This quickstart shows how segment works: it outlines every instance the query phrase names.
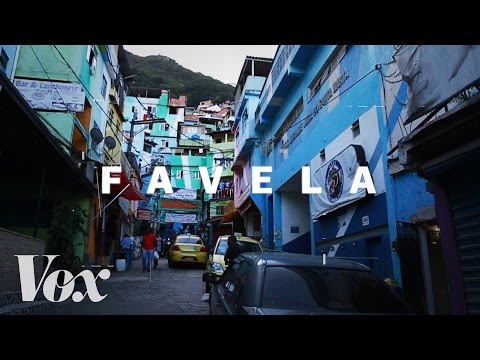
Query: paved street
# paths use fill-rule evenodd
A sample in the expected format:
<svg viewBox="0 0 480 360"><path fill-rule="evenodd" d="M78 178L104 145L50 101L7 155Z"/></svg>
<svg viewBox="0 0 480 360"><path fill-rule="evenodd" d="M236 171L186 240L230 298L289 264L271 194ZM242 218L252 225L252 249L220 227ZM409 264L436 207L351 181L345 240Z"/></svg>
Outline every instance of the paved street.
<svg viewBox="0 0 480 360"><path fill-rule="evenodd" d="M104 300L98 303L92 303L87 297L80 303L75 303L70 300L68 302L55 304L51 314L58 315L208 315L208 303L200 301L206 285L202 282L202 274L206 271L198 268L185 267L169 269L166 259L160 259L158 268L152 270L151 278L149 272L142 272L141 258L133 261L133 268L128 271L118 272L113 270L110 278L106 280L97 279L97 284L100 294L109 294ZM84 291L84 284L79 284L78 289Z"/></svg>

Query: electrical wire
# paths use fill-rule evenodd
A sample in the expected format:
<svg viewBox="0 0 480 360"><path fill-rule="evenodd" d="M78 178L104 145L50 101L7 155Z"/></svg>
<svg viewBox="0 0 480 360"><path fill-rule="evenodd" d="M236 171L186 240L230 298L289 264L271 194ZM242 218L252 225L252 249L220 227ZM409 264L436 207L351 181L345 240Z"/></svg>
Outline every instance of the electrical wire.
<svg viewBox="0 0 480 360"><path fill-rule="evenodd" d="M169 123L169 127L170 127L181 136L184 136L186 139L191 140L200 144L204 149L206 145L178 131L175 127L170 124ZM145 106L141 101L137 95L134 95L133 89L129 86L131 85L126 84L126 87L128 87L132 95L129 96L133 96L144 110L148 112L148 110ZM223 155L223 153L222 149L219 149L211 146L208 148L220 151ZM153 117L152 120L162 120L159 118ZM139 133L146 130L147 129L144 129L138 132ZM166 122L166 119L162 119L165 120Z"/></svg>
<svg viewBox="0 0 480 360"><path fill-rule="evenodd" d="M92 99L97 105L102 112L106 115L107 120L107 124L109 124L112 130L112 132L114 136L120 144L124 143L117 137L116 133L112 127L112 123L115 127L113 119L103 108L98 102L96 99L73 69L70 64L65 58L61 52L57 47L58 46L54 45L53 46L61 57L65 63L69 68L77 79L83 86L86 92L89 94ZM110 119L110 124L109 122Z"/></svg>
<svg viewBox="0 0 480 360"><path fill-rule="evenodd" d="M323 108L330 103L362 81L369 75L379 69L376 65L375 68L371 70L347 88L340 92L339 94L332 98L322 106L312 112L306 116L296 121L288 127L281 133L277 136L274 136L264 141L243 153L242 152L242 156L246 155L253 151L257 148L265 145L270 142L275 141L280 138L290 129L300 124L311 117L315 117L319 112Z"/></svg>

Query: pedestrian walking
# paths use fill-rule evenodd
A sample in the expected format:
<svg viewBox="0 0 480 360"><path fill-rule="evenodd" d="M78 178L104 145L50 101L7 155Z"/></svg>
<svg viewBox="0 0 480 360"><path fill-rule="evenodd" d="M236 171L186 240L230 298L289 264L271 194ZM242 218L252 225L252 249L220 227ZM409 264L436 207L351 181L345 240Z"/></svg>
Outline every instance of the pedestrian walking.
<svg viewBox="0 0 480 360"><path fill-rule="evenodd" d="M133 250L134 245L133 238L129 233L125 233L120 243L121 248L126 254L126 266L127 270L131 269L132 265L134 248Z"/></svg>
<svg viewBox="0 0 480 360"><path fill-rule="evenodd" d="M224 261L227 268L228 266L233 265L233 261L241 252L241 248L239 244L237 243L237 239L234 235L230 235L227 241L228 247L224 257Z"/></svg>
<svg viewBox="0 0 480 360"><path fill-rule="evenodd" d="M152 266L153 252L157 245L157 239L155 234L152 228L149 228L145 233L143 237L142 246L142 261L143 271L150 271Z"/></svg>

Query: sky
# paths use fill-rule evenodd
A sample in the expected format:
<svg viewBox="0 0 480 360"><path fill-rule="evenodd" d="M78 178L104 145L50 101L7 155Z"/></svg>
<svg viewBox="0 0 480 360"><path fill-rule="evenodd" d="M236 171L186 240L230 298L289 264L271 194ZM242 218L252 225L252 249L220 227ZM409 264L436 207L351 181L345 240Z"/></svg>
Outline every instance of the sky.
<svg viewBox="0 0 480 360"><path fill-rule="evenodd" d="M277 45L124 45L125 49L133 54L141 56L156 55L161 55L166 56L174 60L182 66L195 72L199 72L212 77L225 83L236 84L246 56L264 57L273 58L277 49Z"/></svg>

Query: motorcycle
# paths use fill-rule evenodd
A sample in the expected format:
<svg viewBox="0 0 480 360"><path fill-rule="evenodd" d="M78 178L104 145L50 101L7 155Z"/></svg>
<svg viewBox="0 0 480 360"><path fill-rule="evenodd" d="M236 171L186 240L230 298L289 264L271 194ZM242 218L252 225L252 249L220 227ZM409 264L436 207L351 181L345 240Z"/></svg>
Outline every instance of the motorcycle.
<svg viewBox="0 0 480 360"><path fill-rule="evenodd" d="M168 258L170 248L173 242L170 238L165 239L167 240L164 239L162 243L162 247L161 256L163 258Z"/></svg>

